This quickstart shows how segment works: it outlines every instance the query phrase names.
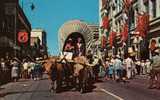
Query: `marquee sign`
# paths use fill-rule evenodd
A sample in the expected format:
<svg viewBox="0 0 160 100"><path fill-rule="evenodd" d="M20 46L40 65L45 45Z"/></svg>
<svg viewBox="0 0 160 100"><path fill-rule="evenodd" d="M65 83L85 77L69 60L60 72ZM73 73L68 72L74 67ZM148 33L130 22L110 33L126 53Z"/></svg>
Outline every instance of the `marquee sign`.
<svg viewBox="0 0 160 100"><path fill-rule="evenodd" d="M19 32L18 35L18 41L21 43L26 43L28 40L29 39L28 34L27 32Z"/></svg>

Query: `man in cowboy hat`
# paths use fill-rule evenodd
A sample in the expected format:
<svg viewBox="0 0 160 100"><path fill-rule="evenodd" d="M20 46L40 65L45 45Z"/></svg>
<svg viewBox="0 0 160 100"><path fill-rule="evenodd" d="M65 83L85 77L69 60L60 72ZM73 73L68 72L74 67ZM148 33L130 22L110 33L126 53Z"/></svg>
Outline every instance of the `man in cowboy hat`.
<svg viewBox="0 0 160 100"><path fill-rule="evenodd" d="M156 82L155 77L157 77L156 88L160 88L160 62L159 49L156 49L154 52L154 54L152 60L152 65L151 63L152 68L150 74L150 83L149 88L154 88L154 85L153 87L154 84L153 85L154 82L155 80Z"/></svg>

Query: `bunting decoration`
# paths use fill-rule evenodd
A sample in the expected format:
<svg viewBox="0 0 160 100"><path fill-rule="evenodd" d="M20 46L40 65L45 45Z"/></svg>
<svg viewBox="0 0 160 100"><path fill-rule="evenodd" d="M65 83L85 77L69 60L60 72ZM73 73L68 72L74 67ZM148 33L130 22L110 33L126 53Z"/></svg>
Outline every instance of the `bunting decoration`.
<svg viewBox="0 0 160 100"><path fill-rule="evenodd" d="M106 46L107 40L109 29L109 20L108 13L109 15L108 10L109 5L108 7L109 1L110 0L98 0L100 1L99 8L99 13L100 15L99 16L100 20L99 18L100 22L99 20L100 24L99 22L100 27L99 31L100 29L99 33L100 32L101 39L100 37L101 41L100 39L101 43L101 47L104 49Z"/></svg>

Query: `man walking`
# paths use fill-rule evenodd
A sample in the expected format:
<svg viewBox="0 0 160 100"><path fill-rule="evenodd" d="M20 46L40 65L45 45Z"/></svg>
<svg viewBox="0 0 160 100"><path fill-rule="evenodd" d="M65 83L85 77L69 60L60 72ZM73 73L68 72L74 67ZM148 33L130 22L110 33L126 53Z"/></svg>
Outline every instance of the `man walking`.
<svg viewBox="0 0 160 100"><path fill-rule="evenodd" d="M132 71L133 61L128 55L128 57L125 62L126 64L127 77L129 79L133 78L132 77Z"/></svg>
<svg viewBox="0 0 160 100"><path fill-rule="evenodd" d="M121 56L117 55L115 61L114 66L113 64L115 71L115 77L117 82L119 82L122 78L122 71L123 69L122 64L122 60L121 62L120 57Z"/></svg>

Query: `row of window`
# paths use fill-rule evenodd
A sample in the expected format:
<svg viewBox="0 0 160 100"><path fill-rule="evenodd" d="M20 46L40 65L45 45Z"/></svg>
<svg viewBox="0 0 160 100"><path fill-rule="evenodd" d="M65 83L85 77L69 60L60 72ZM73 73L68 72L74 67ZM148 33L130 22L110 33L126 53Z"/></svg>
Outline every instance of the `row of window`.
<svg viewBox="0 0 160 100"><path fill-rule="evenodd" d="M144 3L144 8L145 8L144 10L149 13L149 14L151 18L149 19L153 19L157 17L156 11L157 13L157 7L156 0L145 0L147 1L143 0L146 1L142 3ZM131 16L130 20L131 24L130 22L131 28L132 29L134 29L136 26L136 19L137 21L136 17L140 11L142 9L139 9L139 6L137 2L137 5L131 8L134 8L130 10L130 16ZM124 18L122 17L124 17L122 13L120 18L116 19L115 24L117 29L116 30L117 32L121 32L121 24L122 26L124 22L123 21ZM116 8L113 10L117 13L116 14L120 12L121 10L122 12L123 4L122 6L122 1L120 0L115 0ZM110 26L112 23L113 22L110 22Z"/></svg>

